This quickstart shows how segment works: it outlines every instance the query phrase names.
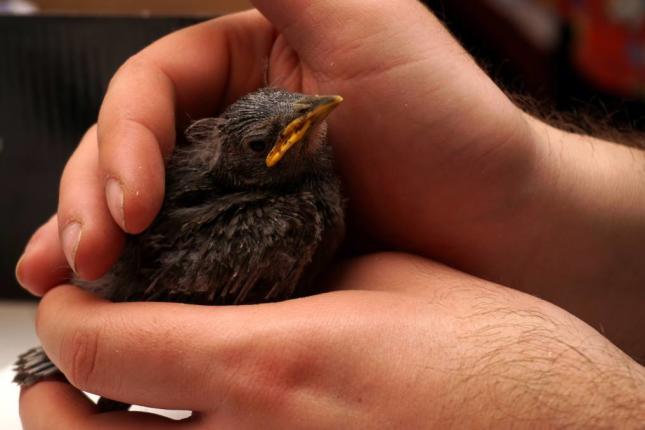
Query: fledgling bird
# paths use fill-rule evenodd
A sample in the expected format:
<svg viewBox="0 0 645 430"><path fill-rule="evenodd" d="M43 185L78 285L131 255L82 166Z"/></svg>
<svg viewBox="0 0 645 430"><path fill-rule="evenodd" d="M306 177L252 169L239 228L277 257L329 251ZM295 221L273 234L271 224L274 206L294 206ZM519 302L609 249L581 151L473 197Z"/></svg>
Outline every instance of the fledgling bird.
<svg viewBox="0 0 645 430"><path fill-rule="evenodd" d="M326 117L343 99L339 96L312 96L270 88L264 88L243 97L228 107L220 117L198 120L186 130L187 144L177 146L166 167L166 195L161 211L150 227L141 234L128 236L123 255L108 273L96 281L73 280L76 284L113 301L167 301L187 303L224 305L283 300L305 292L333 256L344 235L344 202L338 177L335 173L331 148L326 142ZM35 348L20 356L16 364L15 383L27 386L58 372L40 348ZM98 405L104 410L127 409L128 405L102 398Z"/></svg>

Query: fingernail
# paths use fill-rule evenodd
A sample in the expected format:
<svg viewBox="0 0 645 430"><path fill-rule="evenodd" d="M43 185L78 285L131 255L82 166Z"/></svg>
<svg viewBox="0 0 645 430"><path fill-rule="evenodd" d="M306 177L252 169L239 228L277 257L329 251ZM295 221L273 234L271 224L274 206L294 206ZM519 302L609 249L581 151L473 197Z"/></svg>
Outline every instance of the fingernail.
<svg viewBox="0 0 645 430"><path fill-rule="evenodd" d="M76 222L72 222L66 226L62 234L62 241L63 251L68 263L74 272L76 272L75 260L76 254L80 240L81 236L81 227L80 223Z"/></svg>
<svg viewBox="0 0 645 430"><path fill-rule="evenodd" d="M21 264L25 258L26 253L24 253L19 259L16 265L15 270L15 277L17 281L21 287L26 288L25 283L23 279L23 275L21 269Z"/></svg>
<svg viewBox="0 0 645 430"><path fill-rule="evenodd" d="M120 226L125 230L124 203L124 195L120 182L113 178L109 178L106 183L106 194L108 207L113 217Z"/></svg>
<svg viewBox="0 0 645 430"><path fill-rule="evenodd" d="M31 253L30 251L38 247L40 239L40 235L37 233L31 237L26 246L22 254L16 264L14 274L16 279L20 286L26 289L30 289L27 285L25 279L25 275L22 269L22 265L27 256Z"/></svg>

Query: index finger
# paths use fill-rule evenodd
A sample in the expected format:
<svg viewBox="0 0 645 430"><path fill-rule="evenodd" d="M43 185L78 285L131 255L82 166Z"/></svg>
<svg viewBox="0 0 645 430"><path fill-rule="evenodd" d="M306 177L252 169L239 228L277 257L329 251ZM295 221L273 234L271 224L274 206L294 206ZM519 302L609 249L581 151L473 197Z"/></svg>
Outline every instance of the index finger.
<svg viewBox="0 0 645 430"><path fill-rule="evenodd" d="M335 330L327 323L344 320L342 334L351 325L358 334L375 321L371 318L378 308L380 316L388 315L383 306L393 310L398 297L421 302L433 299L457 284L477 282L473 278L419 257L394 254L355 259L330 281L340 291L277 303L237 306L202 306L173 303L110 303L72 286L61 286L47 293L38 308L37 331L47 354L73 385L83 390L123 402L160 408L219 412L231 405L259 406L254 402L285 395L300 379L316 373L315 366L323 363L319 341L326 342L325 335L334 336ZM404 297L412 294L414 288L417 293L414 297Z"/></svg>
<svg viewBox="0 0 645 430"><path fill-rule="evenodd" d="M245 373L237 374L239 367L252 367L266 345L253 334L259 327L257 314L265 307L257 308L253 305L238 308L197 306L172 303L110 303L72 286L60 286L48 292L39 305L37 319L37 331L48 356L65 375L70 383L82 390L127 403L165 409L208 411L217 407L224 397Z"/></svg>
<svg viewBox="0 0 645 430"><path fill-rule="evenodd" d="M98 121L98 135L100 164L104 173L109 210L120 227L129 233L139 233L149 225L160 208L164 192L164 160L172 151L175 141L175 129L191 119L211 114L221 106L261 85L264 65L274 37L273 28L257 11L249 11L202 23L174 33L154 43L127 61L113 77L101 108Z"/></svg>

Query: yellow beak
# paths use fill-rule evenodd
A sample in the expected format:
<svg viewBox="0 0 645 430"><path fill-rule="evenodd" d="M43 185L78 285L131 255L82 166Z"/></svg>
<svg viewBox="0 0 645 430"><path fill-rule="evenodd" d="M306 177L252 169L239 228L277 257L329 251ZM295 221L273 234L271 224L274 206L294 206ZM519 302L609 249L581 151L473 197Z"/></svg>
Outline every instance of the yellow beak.
<svg viewBox="0 0 645 430"><path fill-rule="evenodd" d="M344 99L337 95L333 96L310 96L296 102L307 107L303 114L292 121L282 130L274 146L267 156L266 161L267 167L272 167L280 161L289 149L299 142L306 136L313 126L326 118L332 110L340 104Z"/></svg>

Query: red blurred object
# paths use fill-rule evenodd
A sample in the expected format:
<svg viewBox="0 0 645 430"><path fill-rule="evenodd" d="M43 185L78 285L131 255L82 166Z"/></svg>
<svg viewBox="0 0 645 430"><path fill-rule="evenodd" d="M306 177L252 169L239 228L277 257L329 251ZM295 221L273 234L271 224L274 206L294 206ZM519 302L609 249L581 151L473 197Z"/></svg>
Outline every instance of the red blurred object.
<svg viewBox="0 0 645 430"><path fill-rule="evenodd" d="M572 26L574 39L572 48L573 62L579 71L583 75L594 85L608 92L629 97L645 98L645 2L638 0L555 0L556 6L565 19L569 20Z"/></svg>

